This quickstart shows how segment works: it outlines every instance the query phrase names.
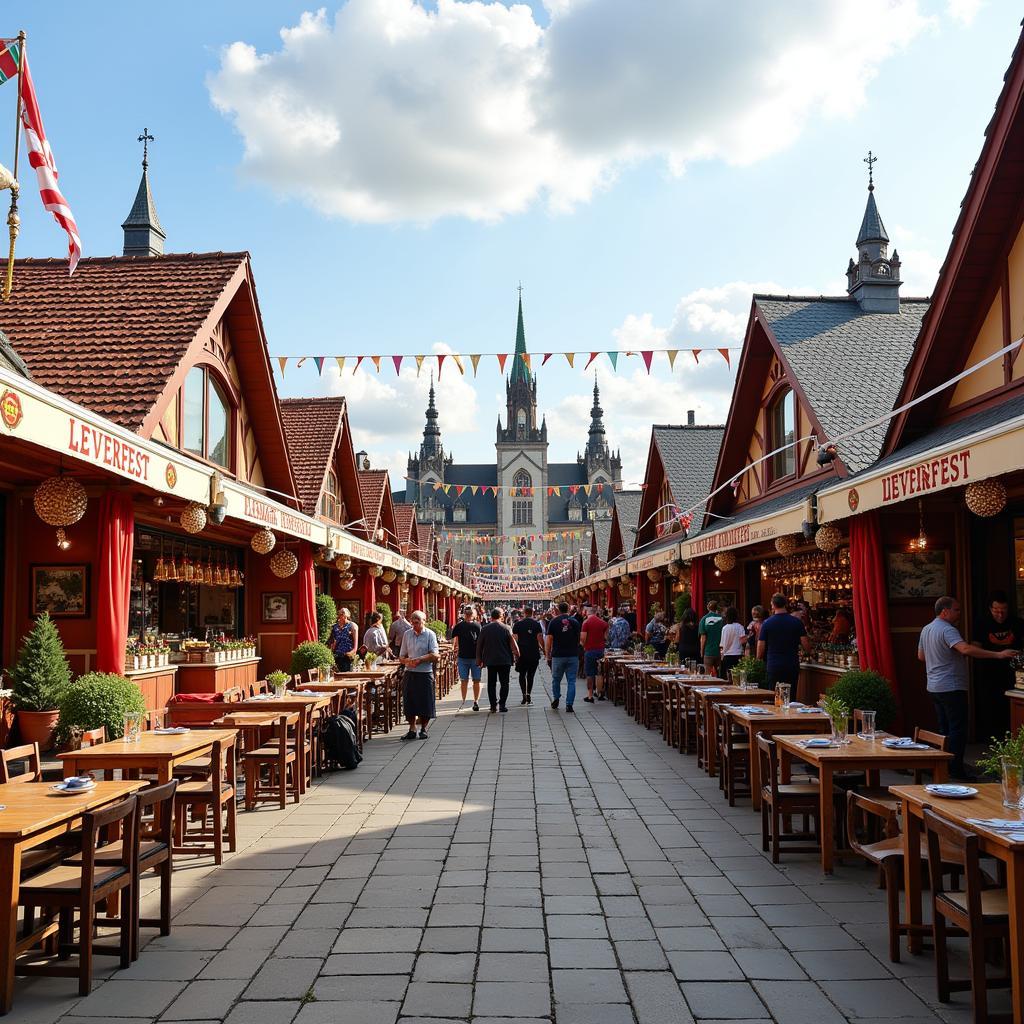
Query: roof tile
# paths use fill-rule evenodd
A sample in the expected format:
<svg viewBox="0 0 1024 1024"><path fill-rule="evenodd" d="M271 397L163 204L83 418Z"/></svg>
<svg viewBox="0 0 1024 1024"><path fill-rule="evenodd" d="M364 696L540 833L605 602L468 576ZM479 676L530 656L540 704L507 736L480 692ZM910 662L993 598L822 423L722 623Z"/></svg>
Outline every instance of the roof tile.
<svg viewBox="0 0 1024 1024"><path fill-rule="evenodd" d="M345 398L331 397L282 399L279 404L298 495L306 515L316 515L318 503L324 479L334 453L341 417L345 408Z"/></svg>

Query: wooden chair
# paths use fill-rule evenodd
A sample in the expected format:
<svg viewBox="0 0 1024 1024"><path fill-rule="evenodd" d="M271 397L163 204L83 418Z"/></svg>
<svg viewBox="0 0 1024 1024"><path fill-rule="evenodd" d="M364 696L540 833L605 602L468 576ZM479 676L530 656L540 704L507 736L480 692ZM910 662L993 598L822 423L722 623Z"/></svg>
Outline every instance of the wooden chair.
<svg viewBox="0 0 1024 1024"><path fill-rule="evenodd" d="M948 1004L952 991L971 990L973 1019L978 1024L987 1024L991 1021L1011 1021L1011 1015L990 1015L988 1011L988 989L1009 986L1010 974L994 978L987 978L985 964L985 944L997 939L1003 945L1004 963L1009 964L1009 896L1006 888L986 888L980 865L980 841L975 834L962 829L926 808L922 811L930 863L939 863L944 844L961 851L963 860L963 888L954 889L945 887L941 872L933 872L931 884L938 1001ZM947 938L951 934L966 934L969 949L970 979L950 979Z"/></svg>
<svg viewBox="0 0 1024 1024"><path fill-rule="evenodd" d="M307 681L311 683L320 682L320 671L319 667L312 667L307 670Z"/></svg>
<svg viewBox="0 0 1024 1024"><path fill-rule="evenodd" d="M84 730L81 735L80 745L80 749L84 749L105 743L107 740L105 726L101 726L90 730Z"/></svg>
<svg viewBox="0 0 1024 1024"><path fill-rule="evenodd" d="M288 686L289 689L298 690L302 688L303 684L301 673L296 673L292 675L290 684Z"/></svg>
<svg viewBox="0 0 1024 1024"><path fill-rule="evenodd" d="M133 836L136 830L137 798L133 797L83 815L81 862L53 867L20 883L19 902L23 909L23 934L16 944L15 974L78 977L80 995L89 995L92 983L93 941L99 904L131 887L135 876L135 843L121 843L118 859L108 865L97 861L97 848L104 833L119 826L124 835ZM116 951L122 968L130 966L132 950L132 913L123 913L120 919L120 940ZM57 959L41 963L37 946L51 943L55 936L57 940ZM72 951L78 952L78 966L65 963ZM78 943L73 943L75 910L78 914ZM47 914L36 924L36 908L43 908Z"/></svg>
<svg viewBox="0 0 1024 1024"><path fill-rule="evenodd" d="M788 849L794 852L820 852L820 822L819 789L817 783L780 783L778 755L775 742L762 733L757 736L757 753L760 760L761 782L762 849L766 852L770 849L773 863L779 863L782 842L788 844ZM803 818L803 832L782 832L783 820L798 815ZM808 827L811 820L815 825L812 833Z"/></svg>
<svg viewBox="0 0 1024 1024"><path fill-rule="evenodd" d="M941 734L915 727L913 734L913 741L925 744L937 750L944 752L948 752L948 737ZM932 778L932 772L928 769L916 769L914 773L915 784L919 785L924 784L926 776Z"/></svg>
<svg viewBox="0 0 1024 1024"><path fill-rule="evenodd" d="M739 731L735 729L726 709L721 703L715 703L714 709L719 767L719 784L727 799L730 807L735 806L736 796L751 796L751 753L746 731Z"/></svg>
<svg viewBox="0 0 1024 1024"><path fill-rule="evenodd" d="M0 784L17 784L38 782L42 781L42 774L40 753L38 743L25 744L0 751ZM24 761L28 763L23 770L17 770L17 764Z"/></svg>
<svg viewBox="0 0 1024 1024"><path fill-rule="evenodd" d="M221 739L213 743L212 753L209 759L210 774L208 779L185 781L179 785L175 798L175 831L174 852L199 854L212 853L216 864L222 864L225 838L230 852L234 852L236 847L236 772L232 746L225 750ZM192 812L192 820L188 820L188 813ZM207 817L213 820L207 827ZM194 827L198 819L198 830Z"/></svg>
<svg viewBox="0 0 1024 1024"><path fill-rule="evenodd" d="M687 754L698 754L698 729L696 700L691 687L680 685L677 681L676 686L680 693L680 752ZM698 767L703 767L702 762L698 761Z"/></svg>
<svg viewBox="0 0 1024 1024"><path fill-rule="evenodd" d="M297 739L300 717L299 711L280 715L274 730L274 735L267 743L245 753L242 758L245 772L245 810L253 810L259 802L276 801L282 810L286 808L289 791L295 803L299 803L302 790L299 777L300 769L298 761Z"/></svg>
<svg viewBox="0 0 1024 1024"><path fill-rule="evenodd" d="M168 711L167 706L159 709L150 710L146 714L144 727L147 731L165 727Z"/></svg>
<svg viewBox="0 0 1024 1024"><path fill-rule="evenodd" d="M174 796L179 783L173 779L167 783L142 790L137 794L137 811L134 834L129 839L134 844L135 870L130 895L130 903L124 912L129 915L131 926L131 960L138 959L140 947L139 927L156 928L162 936L170 935L171 926L173 851L173 814ZM141 875L152 870L160 877L159 916L155 918L140 917L141 897ZM96 848L95 864L105 866L116 865L122 861L124 839L119 839ZM120 918L104 917L96 922L102 928L121 926ZM68 863L81 864L84 855L80 852L69 859ZM105 951L98 947L94 947L95 951Z"/></svg>

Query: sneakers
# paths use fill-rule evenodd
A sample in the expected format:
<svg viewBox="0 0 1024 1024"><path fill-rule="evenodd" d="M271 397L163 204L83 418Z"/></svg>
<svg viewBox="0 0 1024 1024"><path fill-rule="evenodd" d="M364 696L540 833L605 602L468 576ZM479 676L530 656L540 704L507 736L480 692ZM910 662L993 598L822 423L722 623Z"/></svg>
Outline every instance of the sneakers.
<svg viewBox="0 0 1024 1024"><path fill-rule="evenodd" d="M588 696L584 698L584 702L590 703L594 703L595 702L593 697L589 696Z"/></svg>
<svg viewBox="0 0 1024 1024"><path fill-rule="evenodd" d="M412 740L417 738L417 734L415 730L411 730L401 737L402 741Z"/></svg>
<svg viewBox="0 0 1024 1024"><path fill-rule="evenodd" d="M600 701L606 701L606 696L604 692L600 692L597 696L597 700Z"/></svg>
<svg viewBox="0 0 1024 1024"><path fill-rule="evenodd" d="M528 695L524 702L528 705L532 705L532 697Z"/></svg>
<svg viewBox="0 0 1024 1024"><path fill-rule="evenodd" d="M489 710L489 713L493 714L497 712L497 707L495 706L491 706Z"/></svg>
<svg viewBox="0 0 1024 1024"><path fill-rule="evenodd" d="M421 729L418 735L418 739L422 740L426 740L428 738L428 734L426 730Z"/></svg>
<svg viewBox="0 0 1024 1024"><path fill-rule="evenodd" d="M554 699L551 703L551 708L555 710L559 709L559 701L558 699Z"/></svg>
<svg viewBox="0 0 1024 1024"><path fill-rule="evenodd" d="M566 705L565 712L570 714L574 714L574 709L572 705Z"/></svg>
<svg viewBox="0 0 1024 1024"><path fill-rule="evenodd" d="M474 701L473 704L472 709L475 713L479 711L479 706L478 702Z"/></svg>
<svg viewBox="0 0 1024 1024"><path fill-rule="evenodd" d="M502 706L498 708L499 712L504 713L508 712L508 708L506 706Z"/></svg>
<svg viewBox="0 0 1024 1024"><path fill-rule="evenodd" d="M528 698L524 696L521 701L521 706L525 706L528 702Z"/></svg>

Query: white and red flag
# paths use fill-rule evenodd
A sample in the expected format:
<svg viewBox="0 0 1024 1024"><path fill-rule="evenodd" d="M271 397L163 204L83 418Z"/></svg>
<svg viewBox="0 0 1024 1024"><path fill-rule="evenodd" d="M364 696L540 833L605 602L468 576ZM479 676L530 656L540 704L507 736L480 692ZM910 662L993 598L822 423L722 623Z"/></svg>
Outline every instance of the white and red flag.
<svg viewBox="0 0 1024 1024"><path fill-rule="evenodd" d="M21 122L24 129L29 161L36 174L42 203L68 235L69 245L69 273L73 273L81 256L82 248L77 226L72 212L58 185L58 173L53 153L46 135L24 48L18 39L0 40L0 84L20 73Z"/></svg>

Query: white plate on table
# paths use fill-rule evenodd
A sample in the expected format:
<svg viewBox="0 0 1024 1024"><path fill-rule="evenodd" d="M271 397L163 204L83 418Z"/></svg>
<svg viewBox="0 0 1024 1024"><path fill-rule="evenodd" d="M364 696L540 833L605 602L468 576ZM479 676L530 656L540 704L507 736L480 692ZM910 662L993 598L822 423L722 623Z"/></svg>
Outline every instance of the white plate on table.
<svg viewBox="0 0 1024 1024"><path fill-rule="evenodd" d="M94 780L90 780L89 784L83 786L69 787L66 785L66 781L51 786L51 790L62 795L71 795L89 792L97 787Z"/></svg>
<svg viewBox="0 0 1024 1024"><path fill-rule="evenodd" d="M915 751L924 750L930 750L935 749L924 743L907 742L899 739L887 739L882 741L883 746L890 749L902 749Z"/></svg>
<svg viewBox="0 0 1024 1024"><path fill-rule="evenodd" d="M932 795L950 799L966 799L974 797L978 794L978 789L973 787L955 784L929 784L924 787L928 793Z"/></svg>
<svg viewBox="0 0 1024 1024"><path fill-rule="evenodd" d="M822 738L809 739L801 742L801 746L807 749L826 749L840 746L831 740Z"/></svg>
<svg viewBox="0 0 1024 1024"><path fill-rule="evenodd" d="M152 730L154 735L181 735L189 733L191 731L189 727L180 726L178 727L165 727Z"/></svg>

